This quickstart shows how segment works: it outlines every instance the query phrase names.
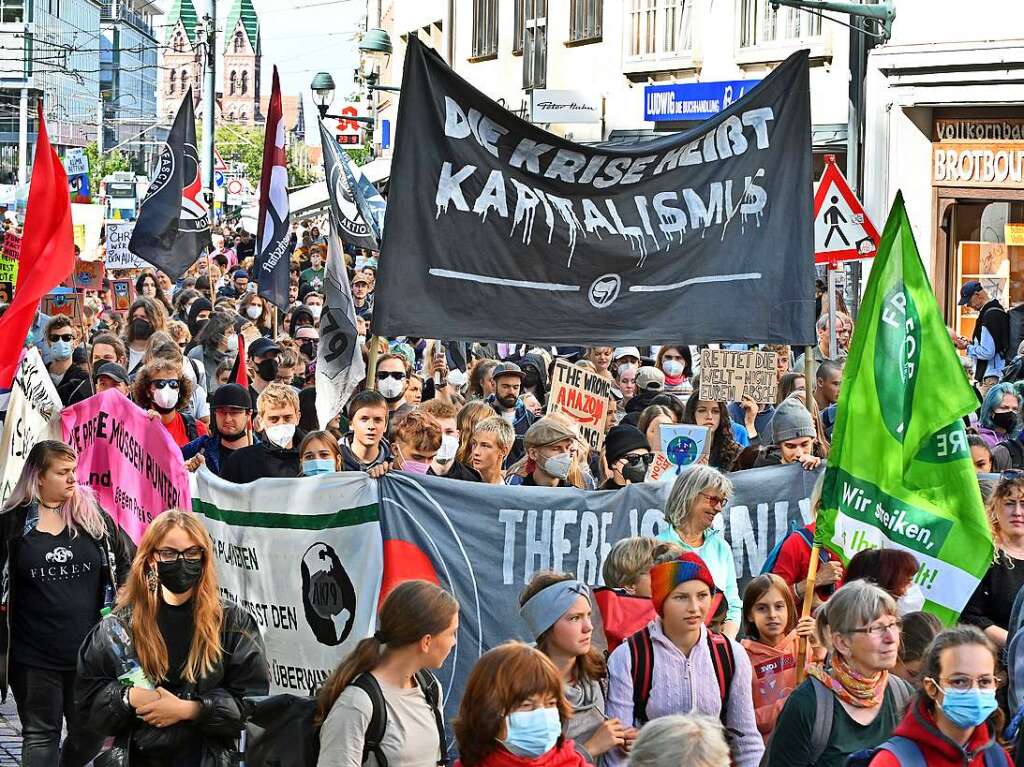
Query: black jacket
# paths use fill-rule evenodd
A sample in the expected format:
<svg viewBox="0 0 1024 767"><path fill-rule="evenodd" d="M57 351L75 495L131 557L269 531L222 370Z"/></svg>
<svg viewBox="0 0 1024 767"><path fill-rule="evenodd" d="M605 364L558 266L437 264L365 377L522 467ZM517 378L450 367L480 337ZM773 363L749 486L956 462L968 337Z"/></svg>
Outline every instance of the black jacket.
<svg viewBox="0 0 1024 767"><path fill-rule="evenodd" d="M18 553L30 514L38 519L38 504L33 502L20 505L0 515L0 571L2 575L2 591L5 601L0 629L0 698L6 700L8 685L8 667L10 651L10 629L14 589L16 585L9 576L10 572L16 571ZM100 550L101 558L107 565L103 570L104 588L113 584L115 592L126 580L136 550L134 544L127 535L106 512L101 511L107 533L100 539L93 539ZM96 605L96 616L98 621L103 603Z"/></svg>
<svg viewBox="0 0 1024 767"><path fill-rule="evenodd" d="M292 441L293 448L281 448L269 442L261 435L261 441L254 445L237 450L223 463L221 473L222 478L231 482L242 484L269 477L294 478L300 475L301 462L298 447L305 435L300 429L296 428Z"/></svg>
<svg viewBox="0 0 1024 767"><path fill-rule="evenodd" d="M130 631L131 608L119 609L98 624L86 639L80 651L75 689L75 703L84 718L84 727L93 732L114 737L114 745L105 764L109 767L127 767L130 758L131 767L145 767L151 764L172 764L168 759L199 738L203 746L202 767L226 767L237 764L237 740L245 719L242 697L268 695L270 678L264 645L255 621L246 610L230 602L223 602L224 617L221 631L222 655L212 672L194 684L187 683L178 696L199 702L201 707L198 719L164 728L155 728L145 723L125 704L113 647L111 621L118 621Z"/></svg>
<svg viewBox="0 0 1024 767"><path fill-rule="evenodd" d="M61 399L62 403L66 408L92 396L94 392L88 373L73 364L65 373L60 383L56 388L57 392Z"/></svg>
<svg viewBox="0 0 1024 767"><path fill-rule="evenodd" d="M1015 350L1009 350L1010 334L1010 323L1008 313L996 299L992 299L981 308L972 336L972 341L977 344L980 340L982 328L987 329L992 337L996 352L1003 360L1008 362ZM983 380L989 361L978 359L975 370L975 379L979 382Z"/></svg>

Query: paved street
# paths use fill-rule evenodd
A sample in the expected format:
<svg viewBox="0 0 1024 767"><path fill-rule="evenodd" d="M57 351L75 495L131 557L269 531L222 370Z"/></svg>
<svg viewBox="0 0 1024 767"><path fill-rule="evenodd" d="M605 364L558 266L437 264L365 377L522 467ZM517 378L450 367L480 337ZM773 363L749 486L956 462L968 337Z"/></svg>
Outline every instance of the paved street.
<svg viewBox="0 0 1024 767"><path fill-rule="evenodd" d="M10 767L20 764L21 740L21 729L13 699L13 697L9 696L7 702L0 706L0 767Z"/></svg>

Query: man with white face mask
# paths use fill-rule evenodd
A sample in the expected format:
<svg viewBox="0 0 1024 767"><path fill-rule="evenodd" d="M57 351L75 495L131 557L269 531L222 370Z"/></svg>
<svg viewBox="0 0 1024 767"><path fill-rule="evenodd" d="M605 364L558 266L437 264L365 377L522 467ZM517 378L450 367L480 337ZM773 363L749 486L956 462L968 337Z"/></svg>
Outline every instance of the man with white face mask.
<svg viewBox="0 0 1024 767"><path fill-rule="evenodd" d="M560 418L548 416L537 421L529 427L524 438L526 457L522 465L511 469L506 484L513 485L559 487L568 487L572 486L568 479L573 463L573 450L580 437L574 428Z"/></svg>
<svg viewBox="0 0 1024 767"><path fill-rule="evenodd" d="M237 450L224 463L221 475L226 480L237 483L247 483L265 477L295 477L300 475L300 458L298 447L305 435L297 426L299 419L299 402L297 394L292 387L277 383L269 383L258 398L257 403L259 437L261 441L251 446Z"/></svg>
<svg viewBox="0 0 1024 767"><path fill-rule="evenodd" d="M315 325L319 326L320 317L322 312L324 299L323 295L317 292L308 292L304 299L304 303L313 315Z"/></svg>
<svg viewBox="0 0 1024 767"><path fill-rule="evenodd" d="M441 446L435 455L430 467L429 474L467 481L482 481L479 473L455 459L460 443L460 437L457 424L457 410L453 404L435 398L425 401L414 410L430 417L439 425L441 432Z"/></svg>

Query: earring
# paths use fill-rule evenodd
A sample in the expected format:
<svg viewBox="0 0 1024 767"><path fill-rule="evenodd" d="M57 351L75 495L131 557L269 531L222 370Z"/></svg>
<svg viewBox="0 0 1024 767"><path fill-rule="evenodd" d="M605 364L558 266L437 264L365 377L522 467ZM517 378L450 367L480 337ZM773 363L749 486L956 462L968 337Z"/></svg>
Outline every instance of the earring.
<svg viewBox="0 0 1024 767"><path fill-rule="evenodd" d="M159 585L159 581L157 573L154 568L149 568L146 576L148 589L152 592L156 592Z"/></svg>

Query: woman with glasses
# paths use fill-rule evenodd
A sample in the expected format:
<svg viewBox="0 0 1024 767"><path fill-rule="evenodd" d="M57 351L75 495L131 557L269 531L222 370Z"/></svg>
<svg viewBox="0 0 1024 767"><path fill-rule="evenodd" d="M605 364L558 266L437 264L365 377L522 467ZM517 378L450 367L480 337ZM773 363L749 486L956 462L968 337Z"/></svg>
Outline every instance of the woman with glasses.
<svg viewBox="0 0 1024 767"><path fill-rule="evenodd" d="M923 686L912 706L894 731L894 738L886 743L870 762L871 767L899 767L908 762L898 756L899 752L920 754L921 763L934 767L977 767L1012 764L994 738L1002 730L1003 716L996 703L996 691L1001 681L997 673L997 647L974 626L959 626L939 634L930 645L922 668Z"/></svg>
<svg viewBox="0 0 1024 767"><path fill-rule="evenodd" d="M1017 593L1024 584L1024 470L1009 470L1002 473L986 504L986 511L995 549L992 563L965 607L961 617L961 622L976 626L1000 648L1006 646L1011 610Z"/></svg>
<svg viewBox="0 0 1024 767"><path fill-rule="evenodd" d="M889 738L902 715L912 692L911 686L891 672L897 663L901 626L895 601L885 590L862 579L843 586L818 610L817 635L830 638L832 649L827 666L808 666L809 678L792 693L780 715L768 747L766 764L770 767L842 767L849 755L876 746Z"/></svg>
<svg viewBox="0 0 1024 767"><path fill-rule="evenodd" d="M155 412L177 446L182 447L201 436L206 436L209 432L205 424L185 412L190 404L193 388L192 381L183 374L181 365L162 359L157 359L142 368L133 383L133 399L140 408Z"/></svg>
<svg viewBox="0 0 1024 767"><path fill-rule="evenodd" d="M102 738L88 731L72 698L79 645L100 618L101 608L113 602L114 593L127 576L134 547L109 516L101 510L91 489L76 480L77 455L71 447L60 441L43 440L32 446L20 477L0 514L0 561L5 599L0 636L0 690L5 694L10 683L23 728L22 764L28 767L78 767L87 763L101 748ZM62 720L67 722L67 737L61 749Z"/></svg>
<svg viewBox="0 0 1024 767"><path fill-rule="evenodd" d="M665 518L672 526L658 535L659 539L675 543L687 551L696 553L707 565L719 590L723 592L727 605L726 619L721 632L734 639L739 631L742 611L732 547L719 531L712 528L713 519L724 509L733 488L731 481L718 470L709 466L697 465L677 477L666 504Z"/></svg>
<svg viewBox="0 0 1024 767"><path fill-rule="evenodd" d="M242 697L268 694L269 670L257 624L244 608L221 599L212 555L212 542L204 526L190 513L171 509L158 516L147 529L115 608L87 637L80 653L75 698L82 711L87 712L89 728L98 735L115 737L112 749L100 759L109 767L208 767L238 763L236 741L243 725Z"/></svg>

